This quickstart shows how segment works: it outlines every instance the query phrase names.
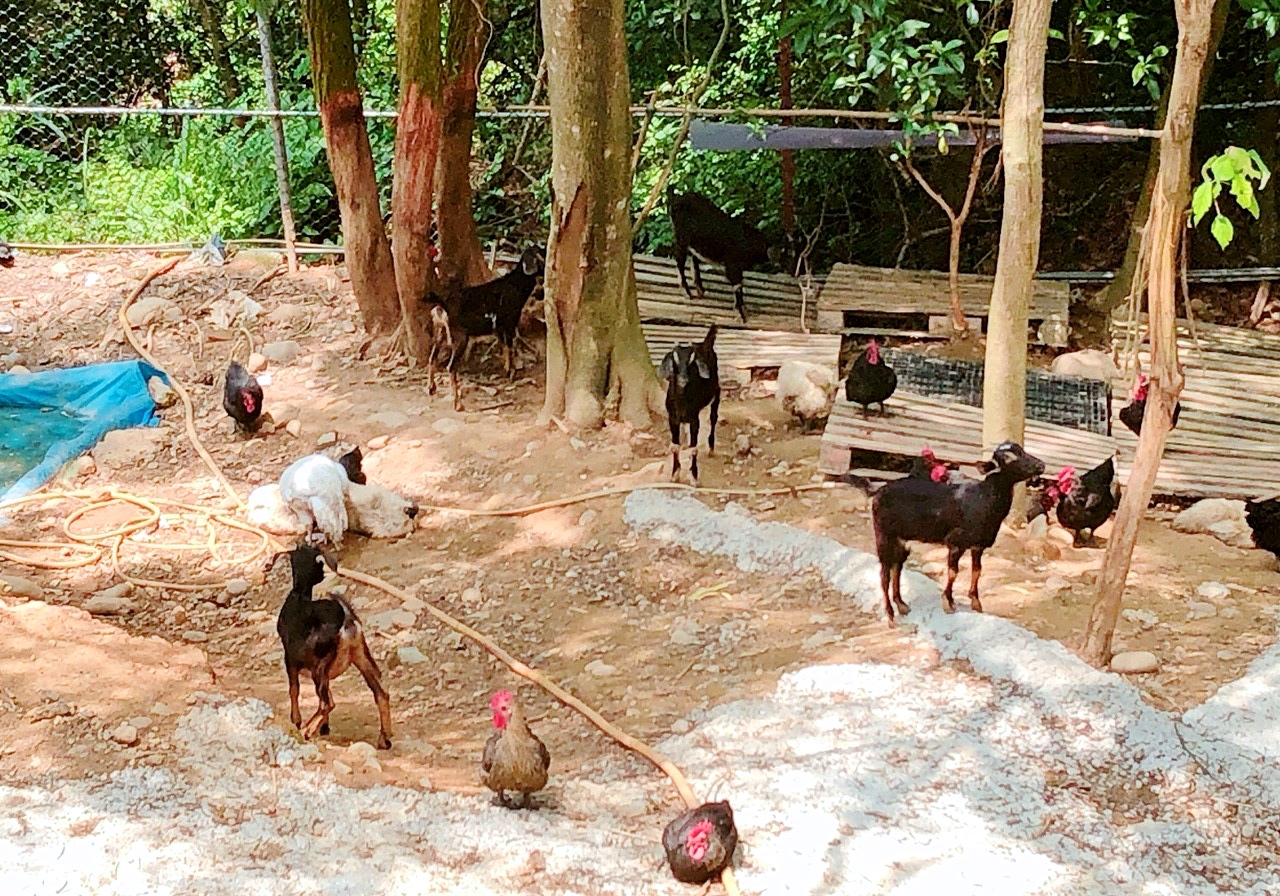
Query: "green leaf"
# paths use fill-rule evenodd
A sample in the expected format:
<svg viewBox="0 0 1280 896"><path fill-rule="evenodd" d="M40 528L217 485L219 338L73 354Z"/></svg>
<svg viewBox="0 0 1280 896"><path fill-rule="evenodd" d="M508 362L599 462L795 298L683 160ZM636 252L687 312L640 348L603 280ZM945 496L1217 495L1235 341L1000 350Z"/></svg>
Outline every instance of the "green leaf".
<svg viewBox="0 0 1280 896"><path fill-rule="evenodd" d="M1236 167L1230 159L1224 156L1217 156L1210 160L1210 171L1215 179L1222 182L1230 182L1236 174Z"/></svg>
<svg viewBox="0 0 1280 896"><path fill-rule="evenodd" d="M980 17L977 9L975 5L969 2L966 7L965 13L967 23L971 26L975 26L980 22Z"/></svg>
<svg viewBox="0 0 1280 896"><path fill-rule="evenodd" d="M1234 228L1230 220L1225 215L1219 214L1215 216L1211 226L1211 233L1222 249L1224 249L1231 243L1234 233Z"/></svg>
<svg viewBox="0 0 1280 896"><path fill-rule="evenodd" d="M1206 181L1197 186L1192 196L1192 206L1193 224L1198 224L1212 206L1214 183Z"/></svg>
<svg viewBox="0 0 1280 896"><path fill-rule="evenodd" d="M1049 38L1059 40L1065 40L1064 33L1057 29L1050 28L1047 33ZM1005 33L1007 38L1007 30Z"/></svg>
<svg viewBox="0 0 1280 896"><path fill-rule="evenodd" d="M1009 33L1008 29L1003 29L994 33L989 40L989 43L993 45L1007 42L1009 38Z"/></svg>

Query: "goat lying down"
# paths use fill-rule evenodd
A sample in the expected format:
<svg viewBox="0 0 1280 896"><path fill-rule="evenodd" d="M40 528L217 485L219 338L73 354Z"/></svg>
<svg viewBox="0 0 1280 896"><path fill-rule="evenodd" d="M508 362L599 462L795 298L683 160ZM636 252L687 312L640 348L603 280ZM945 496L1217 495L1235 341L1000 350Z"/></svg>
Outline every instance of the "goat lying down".
<svg viewBox="0 0 1280 896"><path fill-rule="evenodd" d="M910 610L901 598L900 583L902 569L909 552L906 542L914 541L948 546L947 577L942 598L945 612L954 612L953 588L962 554L971 551L972 569L969 596L972 608L980 613L979 583L983 552L994 544L1001 524L1010 511L1014 485L1040 476L1046 467L1042 461L1026 453L1018 443L1004 442L995 448L984 479L959 481L907 478L887 483L872 496L872 522L880 565L884 608L888 623L894 625L894 606L904 615Z"/></svg>

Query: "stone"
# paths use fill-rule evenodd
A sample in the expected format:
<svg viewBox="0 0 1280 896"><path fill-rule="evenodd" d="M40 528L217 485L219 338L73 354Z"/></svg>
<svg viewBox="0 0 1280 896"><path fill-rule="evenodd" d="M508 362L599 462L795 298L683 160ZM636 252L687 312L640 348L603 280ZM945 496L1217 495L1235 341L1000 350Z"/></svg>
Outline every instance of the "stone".
<svg viewBox="0 0 1280 896"><path fill-rule="evenodd" d="M735 436L734 446L734 450L737 457L742 458L748 457L752 452L752 447L750 438L746 433L742 433Z"/></svg>
<svg viewBox="0 0 1280 896"><path fill-rule="evenodd" d="M390 436L386 435L379 435L368 440L366 444L369 449L373 451L380 450L386 447L390 440Z"/></svg>
<svg viewBox="0 0 1280 896"><path fill-rule="evenodd" d="M575 437L570 437L570 445L574 450L581 451L587 448L586 442L579 438Z"/></svg>
<svg viewBox="0 0 1280 896"><path fill-rule="evenodd" d="M8 373L16 375L28 374L32 371L23 364L14 364L9 368Z"/></svg>
<svg viewBox="0 0 1280 896"><path fill-rule="evenodd" d="M97 465L93 458L89 455L81 455L71 462L70 467L70 472L72 476L77 478L91 475L97 471Z"/></svg>
<svg viewBox="0 0 1280 896"><path fill-rule="evenodd" d="M208 634L202 631L196 630L190 630L183 633L183 639L192 643L202 643L208 641Z"/></svg>
<svg viewBox="0 0 1280 896"><path fill-rule="evenodd" d="M299 327L304 325L310 320L311 312L302 304L286 303L273 308L266 316L267 321L280 326L289 327Z"/></svg>
<svg viewBox="0 0 1280 896"><path fill-rule="evenodd" d="M139 740L139 731L132 725L124 722L111 732L110 736L111 740L124 746L133 746L137 744Z"/></svg>
<svg viewBox="0 0 1280 896"><path fill-rule="evenodd" d="M257 374L263 371L267 368L268 362L267 358L262 354L258 352L254 352L249 355L245 367L251 373Z"/></svg>
<svg viewBox="0 0 1280 896"><path fill-rule="evenodd" d="M26 713L25 718L29 721L33 722L74 715L74 708L69 704L63 701L48 702L34 708Z"/></svg>
<svg viewBox="0 0 1280 896"><path fill-rule="evenodd" d="M408 665L414 665L428 662L428 659L416 646L410 645L397 648L397 656L401 663Z"/></svg>
<svg viewBox="0 0 1280 896"><path fill-rule="evenodd" d="M224 587L227 594L233 597L241 596L247 593L250 589L250 584L247 580L239 578L234 578L227 581Z"/></svg>
<svg viewBox="0 0 1280 896"><path fill-rule="evenodd" d="M84 605L84 609L92 615L97 616L109 616L120 615L130 612L133 607L132 602L123 594L127 592L128 586L125 582L125 592L119 592L120 585L93 595Z"/></svg>
<svg viewBox="0 0 1280 896"><path fill-rule="evenodd" d="M584 671L596 677L609 677L617 674L617 668L600 660L593 660L584 666Z"/></svg>
<svg viewBox="0 0 1280 896"><path fill-rule="evenodd" d="M321 448L328 447L336 444L338 440L338 435L336 431L329 431L319 435L316 440L316 447Z"/></svg>
<svg viewBox="0 0 1280 896"><path fill-rule="evenodd" d="M446 435L457 431L462 427L462 423L454 418L448 417L440 417L432 423L432 427L436 432Z"/></svg>
<svg viewBox="0 0 1280 896"><path fill-rule="evenodd" d="M578 524L580 527L584 527L588 526L598 518L598 512L589 508L581 514L578 520Z"/></svg>
<svg viewBox="0 0 1280 896"><path fill-rule="evenodd" d="M112 430L105 435L92 452L98 466L112 470L134 470L149 460L157 453L167 436L165 432L155 428L141 427L122 430Z"/></svg>
<svg viewBox="0 0 1280 896"><path fill-rule="evenodd" d="M1085 349L1056 356L1050 366L1050 373L1066 376L1074 376L1111 382L1120 378L1120 373L1109 353L1094 349Z"/></svg>
<svg viewBox="0 0 1280 896"><path fill-rule="evenodd" d="M1187 620L1193 620L1213 617L1217 615L1217 608L1211 603L1200 601L1192 601L1188 603Z"/></svg>
<svg viewBox="0 0 1280 896"><path fill-rule="evenodd" d="M1231 589L1222 583L1210 581L1200 584L1196 590L1196 595L1204 601L1219 602L1230 597L1231 593Z"/></svg>
<svg viewBox="0 0 1280 896"><path fill-rule="evenodd" d="M685 734L692 730L693 726L691 722L687 719L677 719L671 724L671 729L674 734L681 735Z"/></svg>
<svg viewBox="0 0 1280 896"><path fill-rule="evenodd" d="M273 365L285 366L293 362L301 352L301 346L294 340L283 340L265 344L261 350L261 354Z"/></svg>
<svg viewBox="0 0 1280 896"><path fill-rule="evenodd" d="M352 773L352 767L340 760L332 760L332 767L335 772L346 775Z"/></svg>
<svg viewBox="0 0 1280 896"><path fill-rule="evenodd" d="M345 752L345 757L353 767L367 766L372 763L376 764L376 751L373 745L362 741L356 741L349 745Z"/></svg>
<svg viewBox="0 0 1280 896"><path fill-rule="evenodd" d="M671 643L681 646L697 646L703 643L703 638L699 626L691 619L686 618L678 620L670 629L669 636Z"/></svg>
<svg viewBox="0 0 1280 896"><path fill-rule="evenodd" d="M178 395L161 377L155 376L147 380L148 391L157 407L162 408L172 407L178 400Z"/></svg>
<svg viewBox="0 0 1280 896"><path fill-rule="evenodd" d="M484 597L480 588L472 586L463 590L461 594L461 600L467 604L477 604L481 602Z"/></svg>
<svg viewBox="0 0 1280 896"><path fill-rule="evenodd" d="M811 651L827 645L839 642L841 638L840 634L830 629L825 629L811 635L802 642L801 647L803 651Z"/></svg>
<svg viewBox="0 0 1280 896"><path fill-rule="evenodd" d="M32 600L41 598L43 594L42 588L37 583L22 577L10 575L0 575L0 593L5 593Z"/></svg>
<svg viewBox="0 0 1280 896"><path fill-rule="evenodd" d="M1146 651L1127 651L1113 655L1110 665L1112 672L1124 674L1137 674L1153 672L1159 668L1159 660L1153 653Z"/></svg>
<svg viewBox="0 0 1280 896"><path fill-rule="evenodd" d="M156 702L149 710L151 714L155 716L166 717L172 715L173 711L168 705L161 702Z"/></svg>
<svg viewBox="0 0 1280 896"><path fill-rule="evenodd" d="M152 719L147 716L138 716L128 720L128 724L132 726L139 731L144 731L152 725Z"/></svg>
<svg viewBox="0 0 1280 896"><path fill-rule="evenodd" d="M391 429L395 429L407 423L409 419L406 414L396 411L382 411L380 412L368 415L367 420L370 425L376 428Z"/></svg>
<svg viewBox="0 0 1280 896"><path fill-rule="evenodd" d="M291 436L295 438L301 437L302 429L302 425L300 420L294 419L289 421L285 425L285 431Z"/></svg>
<svg viewBox="0 0 1280 896"><path fill-rule="evenodd" d="M182 320L183 314L178 305L167 299L154 295L144 297L133 303L125 314L131 328L147 327L153 324L169 324L176 323Z"/></svg>
<svg viewBox="0 0 1280 896"><path fill-rule="evenodd" d="M372 631L388 631L395 628L401 628L414 625L416 621L415 614L401 608L397 608L369 615L364 621Z"/></svg>
<svg viewBox="0 0 1280 896"><path fill-rule="evenodd" d="M1071 589L1071 582L1063 577L1057 576L1052 576L1045 581L1042 590L1046 597L1054 598L1061 593Z"/></svg>
<svg viewBox="0 0 1280 896"><path fill-rule="evenodd" d="M1159 621L1158 616L1150 611L1133 608L1126 608L1121 611L1121 617L1145 630L1153 628Z"/></svg>

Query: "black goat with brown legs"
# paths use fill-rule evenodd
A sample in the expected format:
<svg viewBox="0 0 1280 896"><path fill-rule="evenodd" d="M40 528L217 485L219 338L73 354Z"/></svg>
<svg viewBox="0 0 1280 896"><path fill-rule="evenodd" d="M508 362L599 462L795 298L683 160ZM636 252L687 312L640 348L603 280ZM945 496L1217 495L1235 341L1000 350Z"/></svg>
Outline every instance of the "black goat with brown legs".
<svg viewBox="0 0 1280 896"><path fill-rule="evenodd" d="M693 485L698 485L698 439L701 410L710 405L710 421L708 437L709 454L714 454L715 436L721 392L718 370L718 361L714 348L717 327L712 324L702 343L695 345L677 344L661 361L661 374L667 385L666 404L672 443L672 481L677 480L680 468L681 427L688 425L692 452L690 466Z"/></svg>

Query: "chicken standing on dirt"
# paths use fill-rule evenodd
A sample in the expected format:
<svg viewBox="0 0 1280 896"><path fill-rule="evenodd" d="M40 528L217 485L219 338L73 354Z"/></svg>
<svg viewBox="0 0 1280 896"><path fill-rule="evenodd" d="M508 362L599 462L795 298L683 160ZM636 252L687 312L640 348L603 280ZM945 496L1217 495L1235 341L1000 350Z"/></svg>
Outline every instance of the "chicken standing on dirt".
<svg viewBox="0 0 1280 896"><path fill-rule="evenodd" d="M1057 477L1057 519L1062 526L1073 533L1073 547L1094 546L1098 543L1093 532L1107 521L1118 505L1120 492L1113 459L1109 458L1080 476L1072 466L1064 467Z"/></svg>
<svg viewBox="0 0 1280 896"><path fill-rule="evenodd" d="M862 405L864 417L870 405L879 403L881 415L885 414L884 402L896 391L897 375L882 358L878 342L871 338L867 347L853 363L846 378L845 387L846 401Z"/></svg>
<svg viewBox="0 0 1280 896"><path fill-rule="evenodd" d="M529 728L519 704L511 691L503 690L494 694L490 702L494 731L484 747L481 766L481 781L497 794L498 801L507 808L517 808L515 803L506 796L506 791L521 792L523 808L531 808L530 794L542 789L547 783L550 756L546 747Z"/></svg>
<svg viewBox="0 0 1280 896"><path fill-rule="evenodd" d="M688 811L668 824L663 833L663 845L672 874L679 882L702 884L719 875L732 860L738 837L731 807L727 801L708 803Z"/></svg>
<svg viewBox="0 0 1280 896"><path fill-rule="evenodd" d="M254 432L259 427L263 404L263 391L257 380L239 362L231 361L225 376L223 403L224 410L235 421L237 432Z"/></svg>
<svg viewBox="0 0 1280 896"><path fill-rule="evenodd" d="M324 580L324 562L336 569L334 560L315 546L303 544L290 551L293 585L278 614L277 631L282 641L290 698L290 718L305 739L329 733L329 718L334 706L329 684L352 665L359 670L374 696L379 715L378 749L389 749L391 728L388 695L381 683L380 672L368 646L354 610L342 599L313 599L313 588ZM319 702L317 710L304 726L299 709L299 676L304 669L311 675Z"/></svg>

